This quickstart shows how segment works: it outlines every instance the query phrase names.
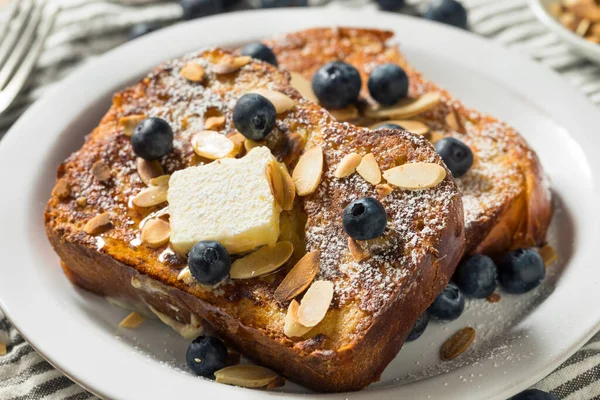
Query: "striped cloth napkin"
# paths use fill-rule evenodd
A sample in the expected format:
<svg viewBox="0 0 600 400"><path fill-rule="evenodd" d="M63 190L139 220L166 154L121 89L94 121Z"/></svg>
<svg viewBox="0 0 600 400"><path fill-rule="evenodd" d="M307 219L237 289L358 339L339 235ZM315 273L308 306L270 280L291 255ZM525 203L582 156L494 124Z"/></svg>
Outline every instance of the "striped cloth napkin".
<svg viewBox="0 0 600 400"><path fill-rule="evenodd" d="M50 0L62 3L62 10L27 88L6 113L0 116L0 138L28 106L74 69L127 40L129 27L140 22L156 22L167 25L181 19L182 11L177 2L150 0ZM593 103L600 105L600 68L569 52L566 45L537 21L524 0L461 0L469 10L469 19L472 31L496 41L557 71L572 84L588 96ZM0 358L0 400L48 399L79 400L96 398L63 375L40 357L12 326L0 311L0 343L6 343L8 353ZM534 386L555 394L562 399L579 400L600 399L600 333L549 376ZM338 0L330 7L377 7L368 0ZM408 7L417 13L424 0L407 0ZM256 0L246 0L237 7L250 8L256 5ZM309 0L309 5L322 5L329 0ZM0 0L0 23L4 23L1 5L5 0Z"/></svg>

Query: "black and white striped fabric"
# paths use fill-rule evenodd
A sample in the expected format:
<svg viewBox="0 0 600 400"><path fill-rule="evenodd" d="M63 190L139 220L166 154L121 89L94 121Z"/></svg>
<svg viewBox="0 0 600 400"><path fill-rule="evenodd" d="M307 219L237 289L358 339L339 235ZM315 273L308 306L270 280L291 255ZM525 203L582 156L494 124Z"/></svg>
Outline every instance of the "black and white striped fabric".
<svg viewBox="0 0 600 400"><path fill-rule="evenodd" d="M62 2L62 10L27 88L7 112L0 116L0 138L29 105L75 68L114 47L126 41L129 28L138 22L157 22L167 25L180 19L182 11L176 1L142 0L50 0ZM593 103L600 105L600 68L569 52L564 44L537 21L524 0L461 0L469 10L469 18L472 31L489 38L538 61L544 65L557 71L572 84L586 94ZM63 375L40 357L12 326L0 311L0 343L7 343L7 354L0 357L0 400L46 399L79 400L95 398ZM555 394L562 399L577 400L600 399L600 333L549 376L534 386ZM330 7L377 7L368 0L336 0ZM407 0L408 5L415 13L425 0ZM247 0L241 4L241 8L255 6L258 0ZM309 0L310 5L324 5L329 0ZM0 23L4 23L1 5L4 0L0 0Z"/></svg>

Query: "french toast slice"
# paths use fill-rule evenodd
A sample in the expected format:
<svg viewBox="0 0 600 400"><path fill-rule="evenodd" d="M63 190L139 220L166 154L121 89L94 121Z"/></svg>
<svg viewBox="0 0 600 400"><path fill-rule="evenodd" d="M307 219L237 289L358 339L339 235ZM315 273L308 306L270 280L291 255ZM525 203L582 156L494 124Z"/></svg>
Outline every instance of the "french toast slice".
<svg viewBox="0 0 600 400"><path fill-rule="evenodd" d="M327 111L307 100L289 85L290 74L254 59L233 73L215 75L214 66L232 55L215 48L164 63L136 85L115 95L110 109L79 150L71 155L58 169L57 185L44 213L47 236L62 261L64 272L75 285L135 309L148 309L189 338L198 333L201 320L242 353L290 379L317 391L334 392L357 390L375 382L400 349L416 320L447 284L464 249L464 216L459 190L449 173L436 187L416 191L396 189L380 199L388 214L388 226L382 237L359 243L367 258L357 262L350 251L341 218L342 210L352 199L368 196L379 197L376 188L356 174L341 180L332 175L340 159L349 152L373 153L383 171L402 163L425 162L444 165L429 142L416 134L388 130L372 131L335 121ZM273 155L292 171L300 155L314 146L322 146L325 160L321 181L316 191L304 197L296 196L294 208L281 214L281 238L294 244L294 257L275 273L251 279L225 281L213 289L177 278L188 262L167 244L154 248L138 241L141 220L165 211L166 203L146 208L136 207L130 200L146 187L136 169L136 159L123 122L141 115L166 119L175 135L173 150L159 161L166 174L191 166L211 162L196 155L189 140L193 134L204 129L209 117L224 116L221 134L233 135L232 110L239 96L259 87L282 92L294 101L294 107L277 117L276 127L262 144L269 147ZM334 282L334 298L324 319L302 338L288 338L284 333L284 322L289 302L278 303L273 294L294 263L308 251L320 250L319 268L316 279ZM200 64L207 74L201 83L189 82L179 74L188 63ZM111 225L99 233L86 234L86 224L100 213L110 213ZM100 182L93 170L98 161L109 167L109 177Z"/></svg>
<svg viewBox="0 0 600 400"><path fill-rule="evenodd" d="M429 128L433 141L450 135L466 143L474 152L474 164L468 173L456 180L463 198L466 234L466 252L479 253L500 256L508 250L543 245L552 214L551 196L548 183L537 155L514 129L492 117L466 107L449 93L435 84L423 78L422 74L410 66L397 47L386 43L394 34L389 31L340 27L336 28L318 28L286 34L265 42L274 52L281 67L301 75L310 81L314 73L322 66L331 61L342 60L357 68L361 76L363 86L357 107L331 111L342 119L360 126L370 126L378 122L396 119L391 111L387 117L378 116L379 107L369 94L367 83L370 72L379 65L386 63L395 63L405 70L409 78L409 97L415 100L428 93L438 94L441 100L425 111L409 118L424 122Z"/></svg>

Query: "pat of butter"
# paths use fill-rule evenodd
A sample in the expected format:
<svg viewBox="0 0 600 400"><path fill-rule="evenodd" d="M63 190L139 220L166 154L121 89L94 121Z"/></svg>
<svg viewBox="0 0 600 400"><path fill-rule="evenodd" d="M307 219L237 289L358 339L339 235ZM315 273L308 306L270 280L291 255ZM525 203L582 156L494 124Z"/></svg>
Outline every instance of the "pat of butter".
<svg viewBox="0 0 600 400"><path fill-rule="evenodd" d="M267 166L275 160L267 147L256 147L241 159L228 158L215 161L207 165L190 167L173 173L169 182L168 197L171 232L171 243L178 252L187 253L196 242L207 240L219 241L231 253L238 253L248 251L262 245L275 245L279 235L279 217L280 211L275 201L267 174Z"/></svg>

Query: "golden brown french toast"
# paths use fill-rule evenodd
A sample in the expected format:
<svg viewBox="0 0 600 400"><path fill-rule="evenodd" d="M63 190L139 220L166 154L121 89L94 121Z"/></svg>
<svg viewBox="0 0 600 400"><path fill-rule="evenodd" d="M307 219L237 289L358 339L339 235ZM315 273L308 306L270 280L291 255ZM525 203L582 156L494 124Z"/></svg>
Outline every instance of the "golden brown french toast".
<svg viewBox="0 0 600 400"><path fill-rule="evenodd" d="M448 283L464 248L464 216L459 190L430 143L416 134L388 130L372 131L335 121L327 111L303 97L289 85L290 74L254 60L229 73L214 72L232 59L228 52L216 48L162 64L136 85L113 96L113 105L79 150L71 155L58 169L56 186L46 208L45 222L48 238L61 259L65 273L77 286L137 308L148 308L185 334L193 333L202 319L232 346L254 360L311 389L328 392L358 390L379 379L381 373L398 352L419 316ZM146 187L129 138L130 123L144 117L161 117L169 123L174 133L173 150L158 161L166 174L211 161L197 156L190 142L192 135L208 127L230 137L237 134L232 122L232 108L245 92L264 87L284 94L293 100L293 108L278 115L275 127L263 144L292 171L303 153L319 145L323 149L324 165L317 190L305 196L296 196L293 210L281 212L281 239L293 243L293 257L273 274L249 279L228 279L213 289L179 277L188 260L172 250L170 243L149 245L139 239L141 222L151 217L168 222L167 202L143 208L132 202ZM292 339L284 334L284 324L289 302L278 303L273 294L300 256L319 250L317 278L334 283L334 297L323 320L301 337ZM421 190L396 189L384 195L356 173L341 180L333 175L342 157L351 152L372 153L382 171L401 165L420 162L440 165L447 174L436 186ZM358 243L362 255L358 259L351 249L342 225L342 210L350 201L365 196L379 197L387 213L388 225L382 237ZM201 82L191 82L181 76L183 67L193 64L202 66ZM245 157L242 149L236 157Z"/></svg>
<svg viewBox="0 0 600 400"><path fill-rule="evenodd" d="M494 118L468 108L444 90L425 78L409 64L396 47L385 44L394 34L388 31L340 27L342 28L317 28L287 34L264 42L273 50L281 67L300 74L310 81L317 70L328 62L339 60L352 64L360 73L363 85L358 105L340 110L332 110L332 114L343 120L362 126L368 126L387 120L409 119L424 123L430 140L435 141L448 136L454 137L467 144L474 153L474 162L469 172L456 180L463 198L467 244L466 252L500 255L508 250L540 245L544 242L547 228L552 216L551 197L547 181L537 156L522 137L512 128ZM432 93L438 101L433 101L430 107L424 107L422 112L407 112L406 106L411 102L405 102L395 112L393 107L380 107L370 95L367 86L369 75L374 68L384 63L395 63L405 70L409 78L409 97L416 100ZM404 127L410 130L410 122Z"/></svg>

